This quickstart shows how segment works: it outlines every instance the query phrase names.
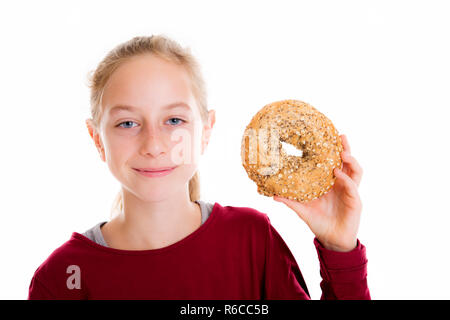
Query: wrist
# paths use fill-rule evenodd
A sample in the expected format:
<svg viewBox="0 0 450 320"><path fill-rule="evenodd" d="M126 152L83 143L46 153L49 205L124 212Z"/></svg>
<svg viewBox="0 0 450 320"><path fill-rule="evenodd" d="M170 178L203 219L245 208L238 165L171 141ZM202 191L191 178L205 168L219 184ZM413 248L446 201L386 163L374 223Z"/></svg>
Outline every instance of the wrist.
<svg viewBox="0 0 450 320"><path fill-rule="evenodd" d="M325 249L338 252L349 252L353 250L357 247L357 241L356 239L351 243L353 244L338 244L338 245L320 241Z"/></svg>

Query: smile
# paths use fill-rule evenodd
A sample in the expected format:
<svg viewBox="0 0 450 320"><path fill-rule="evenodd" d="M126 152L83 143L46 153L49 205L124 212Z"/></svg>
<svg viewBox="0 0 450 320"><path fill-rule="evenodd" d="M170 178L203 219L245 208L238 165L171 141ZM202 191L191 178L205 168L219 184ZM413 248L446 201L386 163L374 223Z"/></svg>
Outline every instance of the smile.
<svg viewBox="0 0 450 320"><path fill-rule="evenodd" d="M171 168L157 171L145 171L138 169L132 169L134 170L140 174L147 177L161 177L169 174L177 167L175 167Z"/></svg>

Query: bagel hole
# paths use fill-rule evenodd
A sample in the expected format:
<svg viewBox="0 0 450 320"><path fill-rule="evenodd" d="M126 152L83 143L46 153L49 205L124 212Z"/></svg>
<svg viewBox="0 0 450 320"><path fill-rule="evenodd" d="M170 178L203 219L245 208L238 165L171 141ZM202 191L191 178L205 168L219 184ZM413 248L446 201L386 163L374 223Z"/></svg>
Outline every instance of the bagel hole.
<svg viewBox="0 0 450 320"><path fill-rule="evenodd" d="M303 151L297 148L293 145L283 141L280 141L282 145L282 149L286 152L287 155L299 157L303 157Z"/></svg>

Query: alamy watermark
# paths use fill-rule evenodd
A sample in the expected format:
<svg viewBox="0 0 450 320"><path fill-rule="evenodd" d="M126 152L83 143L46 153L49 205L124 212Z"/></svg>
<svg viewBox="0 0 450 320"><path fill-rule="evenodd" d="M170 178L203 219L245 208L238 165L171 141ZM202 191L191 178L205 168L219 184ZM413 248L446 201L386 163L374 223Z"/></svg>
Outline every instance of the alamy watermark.
<svg viewBox="0 0 450 320"><path fill-rule="evenodd" d="M76 289L81 289L81 270L79 266L77 265L69 265L66 270L66 273L71 274L71 275L67 278L66 283L67 288L71 290Z"/></svg>

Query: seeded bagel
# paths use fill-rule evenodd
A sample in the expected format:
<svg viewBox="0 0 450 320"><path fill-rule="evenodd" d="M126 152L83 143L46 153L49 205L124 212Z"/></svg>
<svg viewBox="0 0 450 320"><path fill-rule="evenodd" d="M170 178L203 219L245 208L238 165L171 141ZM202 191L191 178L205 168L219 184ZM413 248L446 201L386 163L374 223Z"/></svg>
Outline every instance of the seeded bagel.
<svg viewBox="0 0 450 320"><path fill-rule="evenodd" d="M282 100L265 105L252 119L245 129L241 144L241 156L242 164L247 173L249 178L257 184L257 192L265 196L271 197L275 195L303 202L307 202L318 198L329 191L334 184L336 178L333 172L336 167L343 168L340 153L344 150L338 132L330 120L323 114L307 103L297 100ZM293 154L288 152L289 147L299 154Z"/></svg>

